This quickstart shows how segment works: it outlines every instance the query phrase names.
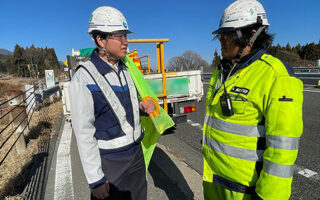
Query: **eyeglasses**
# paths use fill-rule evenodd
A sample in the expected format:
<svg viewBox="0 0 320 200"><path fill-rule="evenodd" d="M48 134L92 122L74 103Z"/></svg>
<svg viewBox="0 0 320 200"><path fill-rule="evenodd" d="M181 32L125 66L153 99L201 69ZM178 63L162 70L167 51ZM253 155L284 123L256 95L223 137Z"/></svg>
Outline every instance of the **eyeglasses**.
<svg viewBox="0 0 320 200"><path fill-rule="evenodd" d="M218 34L217 33L217 38L220 40L225 40L234 38L235 34L235 32L226 32Z"/></svg>
<svg viewBox="0 0 320 200"><path fill-rule="evenodd" d="M110 36L109 39L113 39L121 42L126 41L127 41L127 34L114 34Z"/></svg>

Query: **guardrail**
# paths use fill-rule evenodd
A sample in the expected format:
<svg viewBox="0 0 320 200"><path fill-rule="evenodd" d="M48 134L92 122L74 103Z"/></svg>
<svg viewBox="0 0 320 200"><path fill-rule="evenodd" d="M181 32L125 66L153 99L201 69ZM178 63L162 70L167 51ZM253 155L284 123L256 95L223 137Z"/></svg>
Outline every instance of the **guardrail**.
<svg viewBox="0 0 320 200"><path fill-rule="evenodd" d="M0 104L0 121L2 125L0 128L0 167L5 161L15 147L18 154L20 154L26 150L25 132L29 130L30 123L33 118L33 115L36 109L40 110L43 105L43 101L48 98L53 101L52 95L56 93L59 98L59 84L50 88L44 89L44 84L40 83L36 85L25 85L25 91L12 90L4 92L7 97L5 99L1 99ZM27 181L27 185L22 195L26 199L39 199L39 191L41 194L41 185L43 181L43 173L45 173L46 157L48 150L49 135L45 137L44 142L42 139L38 145L39 152L33 159L33 165ZM39 116L41 121L46 118L44 111L43 110Z"/></svg>
<svg viewBox="0 0 320 200"><path fill-rule="evenodd" d="M298 73L301 72L308 72L306 73L311 72L320 72L320 67L293 67L294 71Z"/></svg>
<svg viewBox="0 0 320 200"><path fill-rule="evenodd" d="M209 81L209 80L212 75L212 73L203 73L202 76L203 76L203 80Z"/></svg>

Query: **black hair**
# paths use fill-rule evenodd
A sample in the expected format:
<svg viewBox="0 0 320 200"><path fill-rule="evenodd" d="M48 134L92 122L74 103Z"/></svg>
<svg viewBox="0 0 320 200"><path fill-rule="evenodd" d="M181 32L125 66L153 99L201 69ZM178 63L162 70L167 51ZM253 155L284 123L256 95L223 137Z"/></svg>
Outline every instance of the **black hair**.
<svg viewBox="0 0 320 200"><path fill-rule="evenodd" d="M274 35L268 33L268 28L265 28L258 36L254 42L252 48L252 50L257 49L267 49L271 46L274 39ZM242 36L240 40L237 36L236 41L240 46L244 47L248 45L251 38L252 38L253 34L252 35L252 30L257 30L262 26L258 25L253 25L255 26L252 26L241 29Z"/></svg>
<svg viewBox="0 0 320 200"><path fill-rule="evenodd" d="M232 39L237 42L237 44L241 46L241 47L245 47L249 44L251 37L252 39L253 33L252 35L252 30L258 30L261 26L261 24L254 24L256 25L251 25L240 29L241 31L242 36L239 40L236 30L235 30L228 32L227 32ZM268 28L266 27L258 36L254 42L252 48L252 50L257 49L267 49L272 45L274 38L274 34L269 34L268 32ZM216 34L213 39L214 40L218 39L219 38L219 34ZM219 33L222 34L224 33Z"/></svg>
<svg viewBox="0 0 320 200"><path fill-rule="evenodd" d="M95 30L91 32L92 38L93 38L96 45L96 46L100 47L100 46L97 41L97 36L98 36L104 39L108 39L106 38L110 35L107 33L106 33L99 31Z"/></svg>

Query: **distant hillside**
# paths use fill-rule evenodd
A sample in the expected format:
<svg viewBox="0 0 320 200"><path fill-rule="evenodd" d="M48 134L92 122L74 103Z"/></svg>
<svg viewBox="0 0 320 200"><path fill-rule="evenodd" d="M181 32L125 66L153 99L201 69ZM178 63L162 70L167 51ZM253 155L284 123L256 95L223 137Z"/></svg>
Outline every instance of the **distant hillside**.
<svg viewBox="0 0 320 200"><path fill-rule="evenodd" d="M3 55L13 55L13 52L11 52L5 49L0 48L0 54Z"/></svg>

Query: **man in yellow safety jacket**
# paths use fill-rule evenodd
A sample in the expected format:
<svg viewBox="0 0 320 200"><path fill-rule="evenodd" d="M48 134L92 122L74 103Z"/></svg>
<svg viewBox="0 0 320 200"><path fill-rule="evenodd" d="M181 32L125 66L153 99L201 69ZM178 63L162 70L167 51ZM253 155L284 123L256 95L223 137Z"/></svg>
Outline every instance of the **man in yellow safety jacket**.
<svg viewBox="0 0 320 200"><path fill-rule="evenodd" d="M228 199L237 200L250 199L281 200L290 198L294 163L297 157L299 140L303 130L302 114L303 92L303 83L295 77L291 67L285 64L278 59L266 53L266 49L271 45L274 37L266 31L269 25L265 11L262 5L257 0L238 0L227 7L222 16L219 29L212 33L219 39L221 46L221 53L223 58L218 68L214 70L210 81L206 98L206 109L203 134L203 150L204 162L203 183L205 199L212 199L221 200Z"/></svg>

